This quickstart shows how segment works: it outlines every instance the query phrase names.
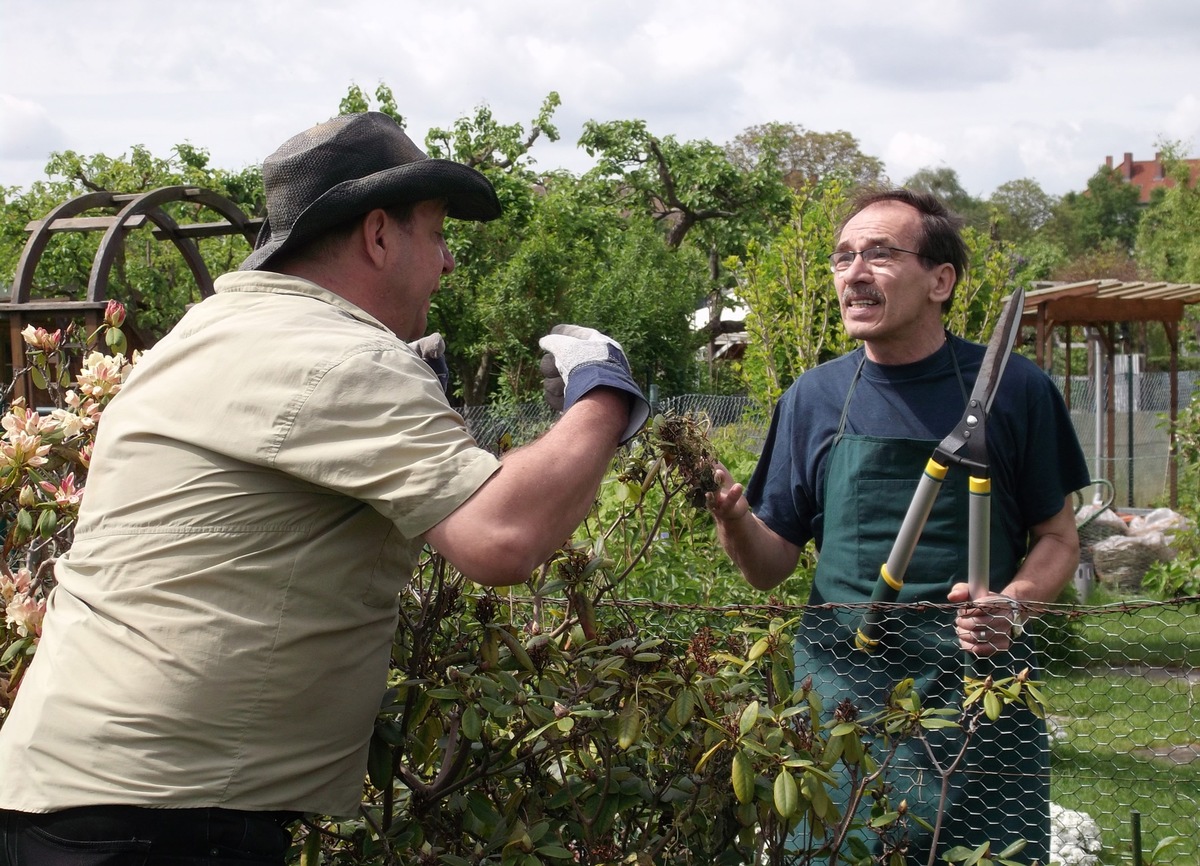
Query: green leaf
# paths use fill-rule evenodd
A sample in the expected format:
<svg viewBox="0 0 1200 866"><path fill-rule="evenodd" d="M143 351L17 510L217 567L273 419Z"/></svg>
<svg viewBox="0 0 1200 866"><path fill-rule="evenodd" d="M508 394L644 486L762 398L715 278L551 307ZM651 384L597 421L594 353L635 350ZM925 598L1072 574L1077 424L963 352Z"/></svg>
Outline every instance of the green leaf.
<svg viewBox="0 0 1200 866"><path fill-rule="evenodd" d="M23 649L33 644L33 637L26 637L16 641L8 646L0 658L0 666L8 665Z"/></svg>
<svg viewBox="0 0 1200 866"><path fill-rule="evenodd" d="M754 799L755 775L752 763L746 753L740 750L733 755L731 773L732 786L737 800L741 803L749 803Z"/></svg>
<svg viewBox="0 0 1200 866"><path fill-rule="evenodd" d="M801 790L810 802L813 810L819 818L824 819L829 812L832 804L825 787L814 775L806 774L801 783Z"/></svg>
<svg viewBox="0 0 1200 866"><path fill-rule="evenodd" d="M1028 843L1026 839L1019 839L1001 851L997 856L999 859L1011 858L1025 849Z"/></svg>
<svg viewBox="0 0 1200 866"><path fill-rule="evenodd" d="M869 823L869 826L876 829L888 826L895 822L899 817L899 812L891 811L882 814L872 818Z"/></svg>
<svg viewBox="0 0 1200 866"><path fill-rule="evenodd" d="M762 637L752 645L747 655L748 661L755 661L767 652L770 646L771 641L769 637Z"/></svg>
<svg viewBox="0 0 1200 866"><path fill-rule="evenodd" d="M728 744L725 740L719 741L706 752L697 763L695 769L696 774L700 773L711 757Z"/></svg>
<svg viewBox="0 0 1200 866"><path fill-rule="evenodd" d="M106 333L105 340L108 347L114 354L122 354L126 351L127 345L126 337L120 329L116 328L109 328Z"/></svg>
<svg viewBox="0 0 1200 866"><path fill-rule="evenodd" d="M999 718L1003 708L1002 704L998 696L993 691L988 691L984 696L984 705L985 713L990 720L994 722Z"/></svg>
<svg viewBox="0 0 1200 866"><path fill-rule="evenodd" d="M670 716L677 725L686 725L692 718L695 707L695 696L690 688L685 687L679 691L671 707Z"/></svg>
<svg viewBox="0 0 1200 866"><path fill-rule="evenodd" d="M372 785L379 790L386 790L391 783L392 777L392 753L391 748L379 735L373 735L370 740L368 758L368 777Z"/></svg>
<svg viewBox="0 0 1200 866"><path fill-rule="evenodd" d="M752 729L757 721L759 712L759 703L756 699L746 706L741 715L739 721L739 729L740 735L744 737Z"/></svg>
<svg viewBox="0 0 1200 866"><path fill-rule="evenodd" d="M627 702L619 717L617 743L622 750L628 750L638 739L641 733L643 718L636 700L631 697Z"/></svg>
<svg viewBox="0 0 1200 866"><path fill-rule="evenodd" d="M466 738L472 741L479 741L482 731L482 722L480 716L473 706L469 706L463 711L461 728L463 733Z"/></svg>
<svg viewBox="0 0 1200 866"><path fill-rule="evenodd" d="M799 791L797 783L789 770L785 767L781 769L774 782L774 802L775 808L779 815L786 819L795 814L799 808Z"/></svg>

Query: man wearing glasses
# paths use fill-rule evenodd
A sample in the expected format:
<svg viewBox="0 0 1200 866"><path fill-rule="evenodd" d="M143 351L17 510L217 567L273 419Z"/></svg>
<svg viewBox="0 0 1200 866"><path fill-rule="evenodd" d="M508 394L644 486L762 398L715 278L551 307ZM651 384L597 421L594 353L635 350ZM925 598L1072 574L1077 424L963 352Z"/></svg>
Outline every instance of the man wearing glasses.
<svg viewBox="0 0 1200 866"><path fill-rule="evenodd" d="M811 677L828 715L848 700L862 716L880 709L897 682L912 676L923 707L952 707L962 703L963 651L1004 677L1034 663L1019 622L1039 603L1053 602L1074 573L1080 551L1069 494L1089 483L1088 469L1063 401L1048 377L1031 362L1014 355L1007 366L989 417L987 436L992 482L990 592L978 605L970 604L966 576L968 521L966 472L950 472L920 538L897 601L912 604L892 613L882 644L869 654L853 642L864 608L870 597L932 450L960 420L986 348L949 334L942 321L969 262L958 219L931 195L898 189L866 192L855 199L830 259L844 327L862 346L801 376L781 398L756 470L745 490L720 467L721 490L709 497L722 545L752 585L765 591L793 573L804 545L812 539L819 553L811 599L796 645L797 684ZM1028 711L1011 709L973 733L966 759L951 778L937 850L994 842L993 854L1023 838L1027 843L1018 860L1049 861L1048 748L1043 723ZM960 729L928 732L933 759L915 738L904 742L892 761L890 809L906 801L908 812L934 826L942 796L938 765L950 765L963 743ZM906 835L871 836L877 852L905 851L909 863L927 862L932 835L909 819ZM876 761L884 758L882 741L873 747ZM842 779L843 810L850 784Z"/></svg>

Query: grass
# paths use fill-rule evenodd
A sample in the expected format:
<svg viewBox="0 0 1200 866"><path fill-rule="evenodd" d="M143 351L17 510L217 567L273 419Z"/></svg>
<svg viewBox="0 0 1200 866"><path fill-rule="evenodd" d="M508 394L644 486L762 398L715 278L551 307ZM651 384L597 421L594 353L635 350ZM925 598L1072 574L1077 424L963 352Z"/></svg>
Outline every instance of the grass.
<svg viewBox="0 0 1200 866"><path fill-rule="evenodd" d="M1133 609L1116 602L1109 610L1093 610L1072 624L1070 665L1056 665L1045 681L1055 735L1052 744L1052 798L1060 806L1088 813L1102 828L1102 864L1132 863L1130 843L1133 812L1141 813L1142 850L1148 854L1159 841L1173 834L1182 840L1162 863L1200 866L1200 832L1196 831L1200 807L1200 657L1200 615L1179 605Z"/></svg>

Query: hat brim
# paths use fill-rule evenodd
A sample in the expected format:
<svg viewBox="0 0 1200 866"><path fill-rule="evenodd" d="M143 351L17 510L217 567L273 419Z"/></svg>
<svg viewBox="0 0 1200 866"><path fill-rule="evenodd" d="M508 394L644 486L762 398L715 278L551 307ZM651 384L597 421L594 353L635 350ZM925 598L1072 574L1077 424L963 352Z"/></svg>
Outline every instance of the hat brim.
<svg viewBox="0 0 1200 866"><path fill-rule="evenodd" d="M280 237L272 237L269 220L264 221L258 245L240 266L241 270L264 269L271 259L281 253L297 249L326 231L361 216L378 207L388 207L434 199L444 199L447 203L447 215L452 218L475 221L490 221L501 215L501 206L493 187L483 174L467 166L450 160L422 159L341 183L331 188L314 201L298 216L289 233Z"/></svg>

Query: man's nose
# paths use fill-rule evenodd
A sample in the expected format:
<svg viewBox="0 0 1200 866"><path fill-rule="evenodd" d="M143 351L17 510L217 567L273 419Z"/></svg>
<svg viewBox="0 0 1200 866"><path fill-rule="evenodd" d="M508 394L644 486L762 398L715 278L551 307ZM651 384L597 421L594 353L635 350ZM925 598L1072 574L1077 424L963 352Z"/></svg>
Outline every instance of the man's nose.
<svg viewBox="0 0 1200 866"><path fill-rule="evenodd" d="M847 268L839 273L844 283L849 284L863 281L863 275L869 276L873 279L874 272L868 264L863 256L860 254L854 256Z"/></svg>

